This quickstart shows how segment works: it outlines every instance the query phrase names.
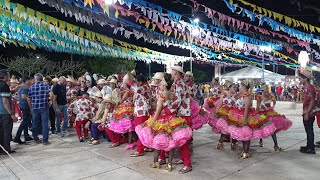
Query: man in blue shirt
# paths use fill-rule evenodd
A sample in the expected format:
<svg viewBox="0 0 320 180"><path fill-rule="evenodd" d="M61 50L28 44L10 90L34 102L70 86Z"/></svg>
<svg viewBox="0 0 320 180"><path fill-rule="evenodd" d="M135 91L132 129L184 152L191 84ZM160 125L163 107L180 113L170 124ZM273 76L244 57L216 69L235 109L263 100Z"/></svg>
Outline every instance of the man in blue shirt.
<svg viewBox="0 0 320 180"><path fill-rule="evenodd" d="M29 88L28 97L29 97L28 102L30 107L32 107L32 116L33 120L32 127L32 132L34 140L38 143L43 143L43 145L48 145L51 143L48 141L49 135L48 121L49 115L49 96L53 97L49 86L44 84L42 81L43 81L43 75L40 73L36 73L34 77L36 83L32 86ZM38 137L39 128L40 124L40 120L42 124L42 129L43 141L41 141Z"/></svg>
<svg viewBox="0 0 320 180"><path fill-rule="evenodd" d="M24 137L25 141L30 141L34 139L30 137L28 133L28 128L30 123L31 125L31 111L27 101L29 88L32 82L30 76L25 76L23 77L22 78L22 83L18 91L19 107L22 112L22 119L23 119L17 131L16 136L13 141L14 142L21 144L26 143L22 141L21 141L20 137L23 130L24 132Z"/></svg>
<svg viewBox="0 0 320 180"><path fill-rule="evenodd" d="M7 70L0 70L0 143L7 153L13 153L16 151L11 150L10 144L13 125L13 122L15 122L18 120L14 113L12 104L11 93L9 87L7 83L10 79L10 75ZM1 147L0 149L0 153L2 154L4 153Z"/></svg>

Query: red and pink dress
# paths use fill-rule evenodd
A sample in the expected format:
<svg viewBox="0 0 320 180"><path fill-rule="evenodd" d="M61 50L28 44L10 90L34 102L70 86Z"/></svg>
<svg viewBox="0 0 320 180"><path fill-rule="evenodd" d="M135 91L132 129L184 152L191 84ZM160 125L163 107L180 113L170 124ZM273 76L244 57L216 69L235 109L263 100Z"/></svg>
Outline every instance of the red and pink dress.
<svg viewBox="0 0 320 180"><path fill-rule="evenodd" d="M128 96L124 102L119 105L114 114L114 120L113 118L110 122L109 129L115 132L116 133L123 134L129 132L134 131L135 127L134 118L134 113L133 92L129 90L126 90L121 92L121 97L126 93L128 92Z"/></svg>
<svg viewBox="0 0 320 180"><path fill-rule="evenodd" d="M267 120L274 124L276 128L276 133L280 131L289 129L292 125L292 122L283 115L277 113L271 105L274 100L275 102L275 99L272 95L272 98L266 99L262 98L262 97L260 94L258 97L257 95L257 100L260 101L260 107L259 113L265 115L267 118Z"/></svg>
<svg viewBox="0 0 320 180"><path fill-rule="evenodd" d="M195 87L192 81L190 81L186 83L188 90L188 96L190 99L191 117L191 127L193 130L197 130L201 128L204 124L207 124L210 117L210 115L208 111L207 111L198 104L198 102L193 99L195 94Z"/></svg>
<svg viewBox="0 0 320 180"><path fill-rule="evenodd" d="M203 107L208 111L211 113L214 113L216 111L215 107L217 106L218 102L218 101L220 98L220 91L219 87L216 86L212 88L211 91L212 96L209 97L204 100L204 104Z"/></svg>
<svg viewBox="0 0 320 180"><path fill-rule="evenodd" d="M135 130L141 142L145 147L152 148L158 150L170 151L174 148L183 146L192 136L192 132L191 128L187 125L187 121L184 118L178 117L174 113L170 113L166 114L160 116L153 124L151 128L147 128L153 119L153 115L144 123L136 127ZM163 94L159 94L159 99L160 97L165 107L165 105L172 102L172 101L166 99Z"/></svg>
<svg viewBox="0 0 320 180"><path fill-rule="evenodd" d="M258 113L258 111L251 107L250 108L248 114L247 123L243 125L243 121L245 109L244 98L247 97L251 97L251 93L247 93L242 96L237 100L234 108L229 111L228 117L224 119L220 118L216 125L216 128L221 130L221 132L225 132L226 134L230 134L231 138L241 141L246 141L254 139L258 139L265 138L272 135L277 130L274 124L267 120L267 117Z"/></svg>
<svg viewBox="0 0 320 180"><path fill-rule="evenodd" d="M228 134L228 131L223 128L218 128L217 126L217 122L219 125L219 121L226 122L224 121L228 120L229 115L229 111L230 111L234 108L236 100L234 96L235 95L228 95L224 93L222 99L222 103L221 107L217 110L217 112L213 114L209 121L209 125L212 127L212 131L215 133L220 134Z"/></svg>

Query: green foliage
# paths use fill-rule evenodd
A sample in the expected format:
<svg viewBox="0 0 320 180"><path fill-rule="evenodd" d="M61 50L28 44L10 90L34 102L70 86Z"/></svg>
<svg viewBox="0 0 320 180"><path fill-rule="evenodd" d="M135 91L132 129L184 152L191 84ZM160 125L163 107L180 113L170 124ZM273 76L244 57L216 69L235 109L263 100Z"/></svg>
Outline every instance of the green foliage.
<svg viewBox="0 0 320 180"><path fill-rule="evenodd" d="M212 77L209 77L209 73L198 68L194 68L193 70L194 80L195 83L199 83L208 82L206 81Z"/></svg>
<svg viewBox="0 0 320 180"><path fill-rule="evenodd" d="M45 75L54 76L66 75L71 73L75 71L80 72L84 71L82 69L83 63L66 61L60 62L56 62L49 60L48 60L46 56L37 54L30 53L26 55L28 56L17 56L11 59L0 59L0 64L8 68L9 71L19 73L17 74L24 75L28 75L30 76L35 74L36 73L41 73Z"/></svg>
<svg viewBox="0 0 320 180"><path fill-rule="evenodd" d="M135 64L134 60L120 59L116 59L108 57L102 58L103 57L99 57L87 60L86 61L86 68L93 73L105 75L105 76L110 75L116 73L126 73L134 69L135 69Z"/></svg>

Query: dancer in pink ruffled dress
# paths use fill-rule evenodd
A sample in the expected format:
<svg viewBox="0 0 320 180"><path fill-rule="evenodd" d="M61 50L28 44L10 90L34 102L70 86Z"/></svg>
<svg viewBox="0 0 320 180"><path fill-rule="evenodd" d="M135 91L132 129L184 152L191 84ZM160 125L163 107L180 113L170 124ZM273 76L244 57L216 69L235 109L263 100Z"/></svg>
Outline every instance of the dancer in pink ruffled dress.
<svg viewBox="0 0 320 180"><path fill-rule="evenodd" d="M274 149L277 153L283 149L278 145L276 134L280 131L289 129L292 125L292 122L283 115L277 113L274 109L275 105L276 105L276 101L275 97L271 95L268 91L268 87L267 85L263 85L261 89L262 91L262 95L258 95L257 98L257 109L259 113L265 115L267 118L267 120L274 124L276 128L276 132L272 135L272 138L274 142ZM263 143L262 139L260 139L260 145L262 148L263 144Z"/></svg>
<svg viewBox="0 0 320 180"><path fill-rule="evenodd" d="M203 107L208 111L211 113L214 113L216 110L215 105L216 107L217 101L218 101L220 97L221 89L219 82L219 79L217 78L215 78L212 83L213 85L213 86L210 90L210 97L209 97L204 100L204 104Z"/></svg>
<svg viewBox="0 0 320 180"><path fill-rule="evenodd" d="M227 130L217 128L217 124L219 124L219 121L225 121L228 117L229 111L233 109L235 105L235 97L237 93L237 89L236 85L231 81L233 80L225 80L224 86L225 90L221 95L219 102L216 107L216 111L210 119L209 125L212 127L212 131L215 133L221 134L219 142L216 147L216 149L223 149L224 145L222 144L224 143L229 134ZM231 150L235 150L236 148L236 144L237 140L233 139L232 138L231 149Z"/></svg>
<svg viewBox="0 0 320 180"><path fill-rule="evenodd" d="M252 102L251 95L249 92L251 85L250 80L245 80L240 83L239 93L238 98L236 102L235 108L229 111L228 117L223 122L221 118L216 126L219 129L230 134L231 138L238 140L243 142L243 151L238 158L243 159L249 158L252 156L249 154L250 140L255 139L265 138L272 135L276 130L275 125L267 120L266 116L262 115L258 115L260 114L252 107Z"/></svg>
<svg viewBox="0 0 320 180"><path fill-rule="evenodd" d="M149 118L146 122L142 124L137 126L135 130L142 144L147 147L155 149L154 154L154 163L149 167L156 168L160 168L160 162L158 161L160 153L160 150L167 151L169 152L168 162L165 169L171 172L172 169L173 151L174 148L183 146L191 138L192 134L191 128L187 125L187 121L180 117L176 117L175 113L167 113L162 109L168 104L172 103L173 94L168 91L173 83L169 74L161 83L161 91L158 98L156 111L154 115Z"/></svg>
<svg viewBox="0 0 320 180"><path fill-rule="evenodd" d="M114 118L110 122L109 129L115 132L116 133L121 134L128 133L128 144L125 148L125 150L133 149L136 145L136 144L133 140L133 132L135 127L134 120L134 107L133 98L134 92L130 89L133 84L133 76L129 74L126 74L123 79L123 87L121 91L121 97L120 104L117 108L114 114Z"/></svg>

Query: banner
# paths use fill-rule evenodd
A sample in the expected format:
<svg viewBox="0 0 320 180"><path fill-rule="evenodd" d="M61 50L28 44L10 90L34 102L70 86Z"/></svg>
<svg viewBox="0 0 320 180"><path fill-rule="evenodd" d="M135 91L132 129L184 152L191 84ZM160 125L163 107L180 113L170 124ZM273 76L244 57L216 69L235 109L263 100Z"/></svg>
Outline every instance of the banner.
<svg viewBox="0 0 320 180"><path fill-rule="evenodd" d="M1 30L1 39L6 43L11 43L25 47L34 49L39 48L44 48L50 51L64 52L90 56L105 56L118 57L137 60L142 60L155 61L159 63L168 59L174 59L177 61L188 61L191 57L175 56L150 50L146 48L140 47L121 41L113 39L103 35L86 30L44 14L42 13L15 3L10 3L10 5L4 8L0 6L0 19L2 23L0 24ZM118 45L115 45L115 41Z"/></svg>
<svg viewBox="0 0 320 180"><path fill-rule="evenodd" d="M264 16L271 18L280 22L284 22L287 26L296 27L300 27L307 31L308 31L311 33L316 33L316 30L319 34L320 32L320 27L317 27L307 23L297 20L276 12L258 6L250 3L244 0L237 0L239 1L245 5L250 6L251 6L253 10L251 11L255 12L257 11ZM233 2L233 0L229 0L230 5L231 4L235 4Z"/></svg>
<svg viewBox="0 0 320 180"><path fill-rule="evenodd" d="M291 36L309 43L315 44L319 46L320 46L320 36L316 36L312 34L305 33L295 29L291 28L280 23L266 16L260 15L241 7L237 4L232 4L227 1L228 0L223 0L229 9L234 13L242 15L242 17L245 17L250 18L251 21L253 21L257 18L259 21L259 26L262 26L265 21L267 25L271 27L272 30L277 31L281 31ZM239 9L237 12L235 10ZM306 25L305 28L307 28Z"/></svg>

